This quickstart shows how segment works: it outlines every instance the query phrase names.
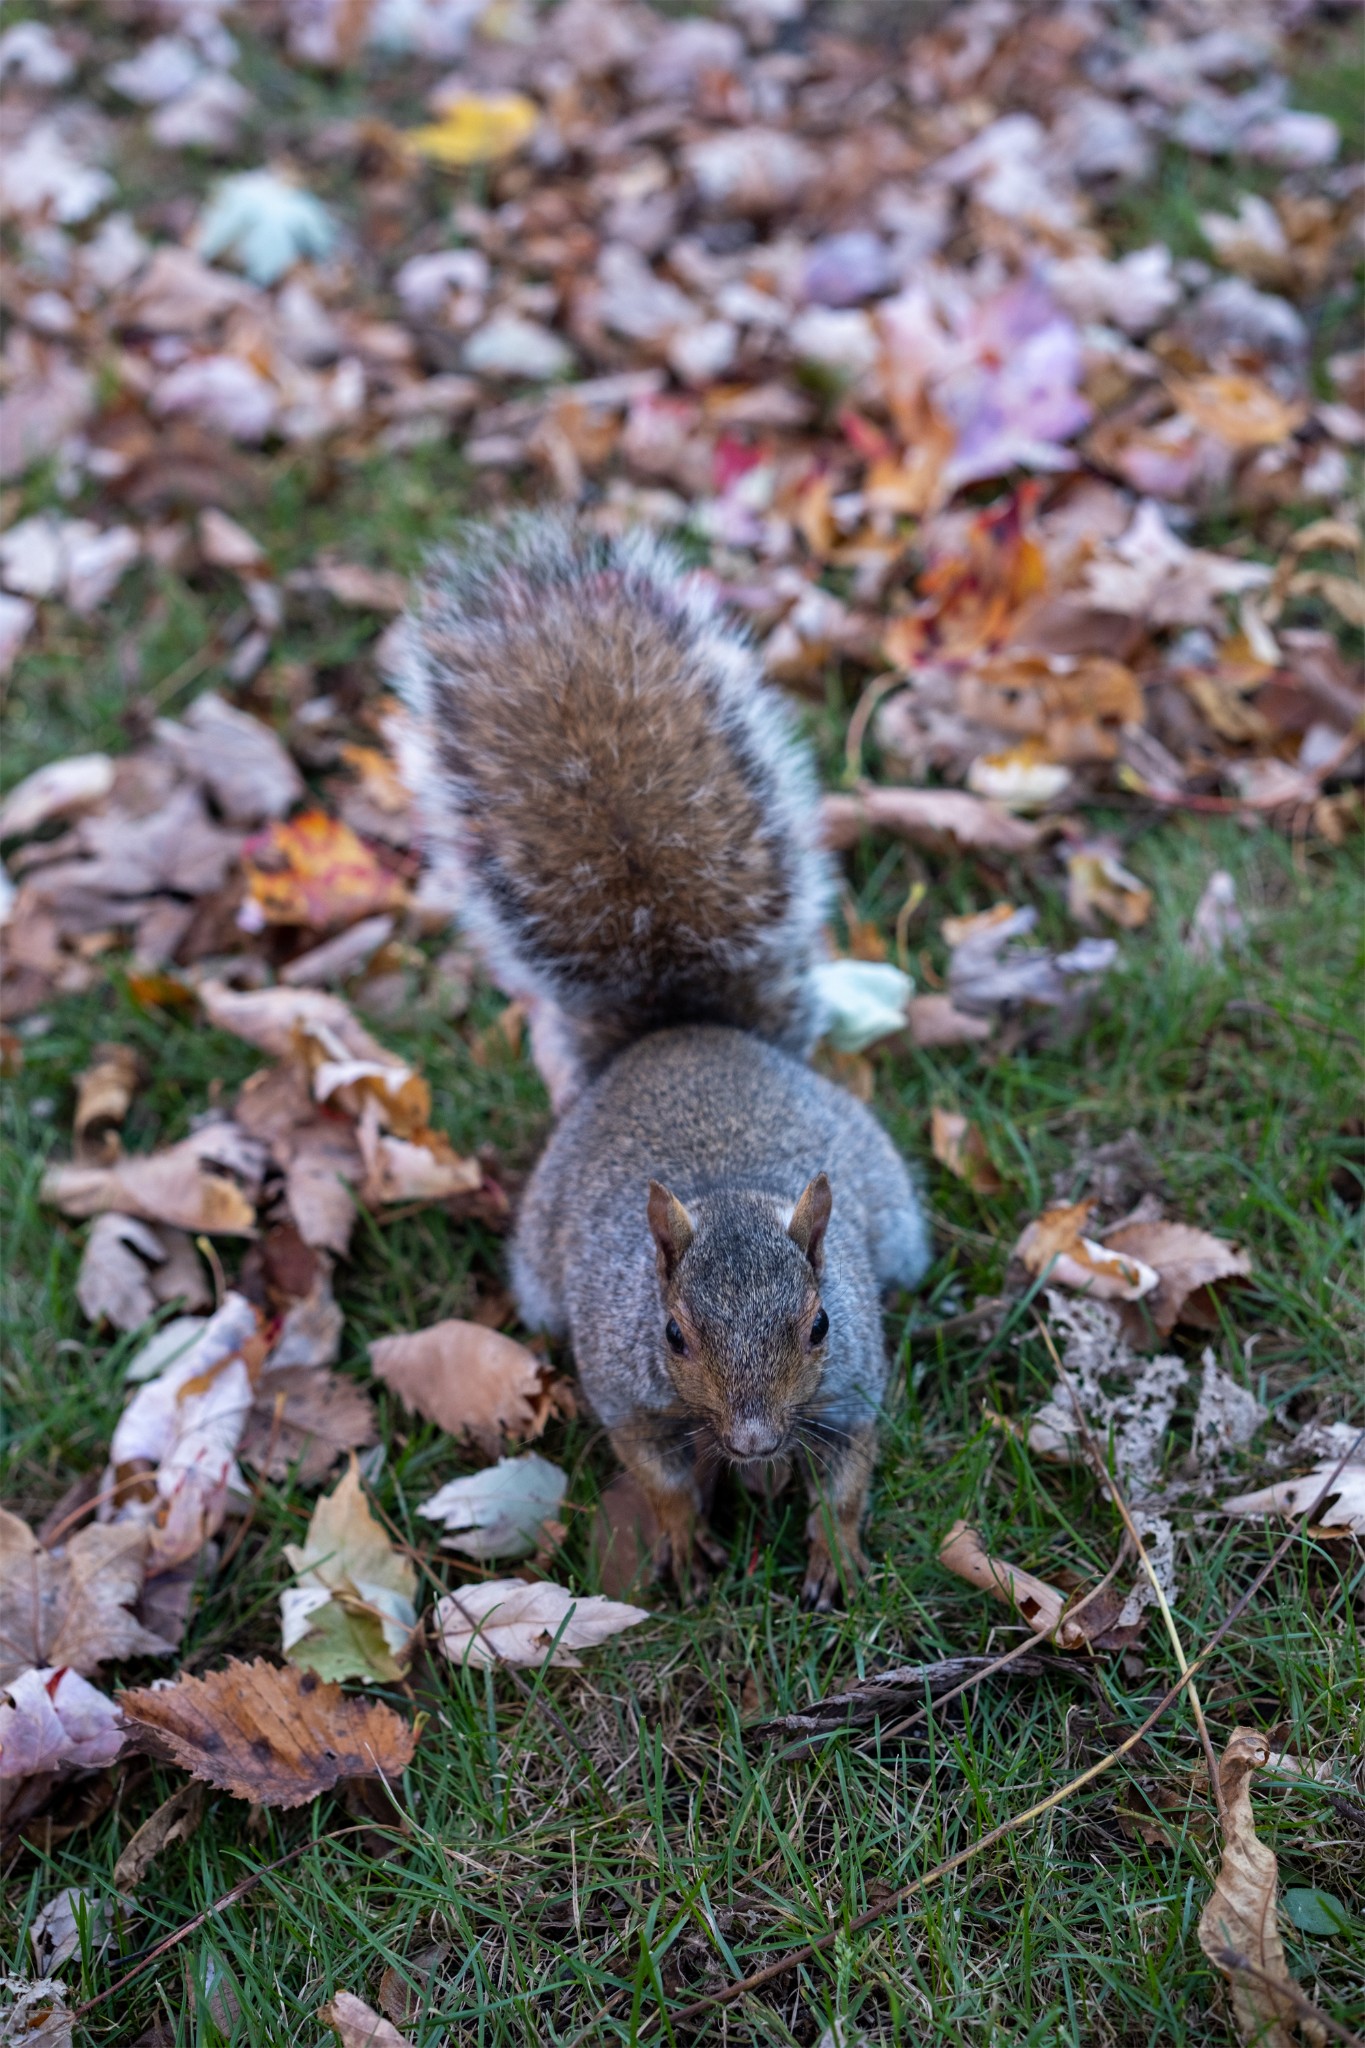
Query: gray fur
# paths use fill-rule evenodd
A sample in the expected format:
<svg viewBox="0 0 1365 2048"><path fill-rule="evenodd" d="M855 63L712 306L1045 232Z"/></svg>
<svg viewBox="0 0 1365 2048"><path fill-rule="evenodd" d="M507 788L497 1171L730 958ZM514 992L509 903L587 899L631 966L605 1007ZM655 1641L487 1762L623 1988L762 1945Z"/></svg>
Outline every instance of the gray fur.
<svg viewBox="0 0 1365 2048"><path fill-rule="evenodd" d="M819 1400L823 1419L842 1430L875 1420L887 1374L879 1298L884 1287L915 1285L929 1265L924 1217L905 1165L871 1114L853 1098L788 1056L742 1032L694 1026L652 1035L620 1056L559 1123L526 1189L512 1252L512 1282L523 1320L570 1339L585 1392L606 1427L616 1431L652 1418L665 1427L679 1405L668 1370L659 1281L644 1203L650 1178L664 1181L696 1220L698 1240L715 1246L701 1304L721 1310L727 1298L736 1381L762 1386L765 1337L795 1301L793 1246L785 1235L785 1218L815 1172L827 1172L834 1195L819 1291L830 1318L828 1354Z"/></svg>

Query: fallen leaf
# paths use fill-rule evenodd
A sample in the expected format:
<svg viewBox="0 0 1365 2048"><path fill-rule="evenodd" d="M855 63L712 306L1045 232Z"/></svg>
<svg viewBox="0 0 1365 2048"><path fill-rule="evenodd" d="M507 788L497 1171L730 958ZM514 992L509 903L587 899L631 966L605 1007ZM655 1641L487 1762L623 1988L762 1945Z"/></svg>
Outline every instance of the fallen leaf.
<svg viewBox="0 0 1365 2048"><path fill-rule="evenodd" d="M335 2031L342 2048L411 2048L408 2040L390 2021L376 2012L359 1996L340 1990L317 2013L317 2019Z"/></svg>
<svg viewBox="0 0 1365 2048"><path fill-rule="evenodd" d="M986 1552L977 1533L964 1520L956 1520L939 1547L939 1562L951 1572L1015 1609L1029 1626L1043 1636L1053 1636L1061 1622L1066 1597L1060 1591L1030 1573L991 1558Z"/></svg>
<svg viewBox="0 0 1365 2048"><path fill-rule="evenodd" d="M417 1507L423 1518L443 1523L442 1546L479 1559L529 1556L541 1545L544 1523L557 1515L568 1483L562 1470L533 1451L514 1458L501 1458L491 1469L449 1482Z"/></svg>
<svg viewBox="0 0 1365 2048"><path fill-rule="evenodd" d="M206 1805L206 1797L201 1782L193 1780L172 1794L137 1828L120 1853L113 1869L113 1883L122 1892L134 1891L163 1850L192 1836L202 1820Z"/></svg>
<svg viewBox="0 0 1365 2048"><path fill-rule="evenodd" d="M1026 1226L1011 1253L1035 1277L1047 1276L1053 1284L1083 1291L1098 1300L1135 1301L1153 1293L1159 1284L1159 1273L1140 1259L1082 1235L1093 1206L1087 1199L1077 1203L1051 1206Z"/></svg>
<svg viewBox="0 0 1365 2048"><path fill-rule="evenodd" d="M931 1117L931 1141L934 1158L977 1193L991 1194L1000 1192L1005 1184L994 1166L980 1129L961 1114L934 1108Z"/></svg>
<svg viewBox="0 0 1365 2048"><path fill-rule="evenodd" d="M576 1596L554 1582L511 1579L469 1584L437 1601L432 1616L438 1645L453 1662L477 1668L496 1664L578 1666L576 1650L592 1647L618 1632L652 1618L646 1610L599 1596Z"/></svg>
<svg viewBox="0 0 1365 2048"><path fill-rule="evenodd" d="M1206 1290L1222 1280L1247 1277L1253 1268L1248 1254L1209 1233L1185 1224L1158 1222L1134 1222L1104 1233L1103 1248L1157 1272L1159 1284L1146 1295L1146 1309L1159 1335L1166 1336L1180 1320L1207 1321L1212 1311Z"/></svg>
<svg viewBox="0 0 1365 2048"><path fill-rule="evenodd" d="M616 1599L646 1589L654 1577L654 1557L662 1529L646 1494L630 1474L622 1470L609 1484L598 1501L591 1536L591 1555L602 1590L609 1598Z"/></svg>
<svg viewBox="0 0 1365 2048"><path fill-rule="evenodd" d="M1171 378L1169 384L1170 394L1180 412L1193 420L1203 430L1238 450L1278 445L1289 439L1307 419L1307 405L1302 401L1287 401L1262 380L1243 374L1220 374L1189 378Z"/></svg>
<svg viewBox="0 0 1365 2048"><path fill-rule="evenodd" d="M1093 924L1098 913L1125 929L1136 929L1147 922L1152 908L1152 893L1121 862L1115 849L1101 841L1091 841L1077 848L1068 855L1068 909L1079 924Z"/></svg>
<svg viewBox="0 0 1365 2048"><path fill-rule="evenodd" d="M912 997L907 1007L907 1017L913 1042L922 1049L981 1042L990 1037L993 1027L989 1019L971 1015L956 1008L951 997L942 993Z"/></svg>
<svg viewBox="0 0 1365 2048"><path fill-rule="evenodd" d="M166 1688L125 1690L117 1701L129 1726L153 1751L234 1796L270 1807L296 1807L307 1803L343 1778L380 1776L396 1781L413 1757L416 1729L380 1702L346 1697L340 1687L289 1666L235 1660L203 1678L183 1675Z"/></svg>
<svg viewBox="0 0 1365 2048"><path fill-rule="evenodd" d="M536 1354L497 1331L466 1321L449 1319L415 1332L390 1335L370 1342L373 1371L410 1407L452 1436L469 1436L491 1459L499 1454L503 1437L534 1438L542 1433L550 1411L549 1368Z"/></svg>
<svg viewBox="0 0 1365 2048"><path fill-rule="evenodd" d="M364 1678L380 1682L398 1681L407 1667L416 1618L417 1569L396 1548L370 1508L353 1454L347 1472L333 1493L320 1499L314 1508L305 1545L285 1545L285 1552L299 1582L281 1593L284 1653L293 1663L326 1679Z"/></svg>
<svg viewBox="0 0 1365 2048"><path fill-rule="evenodd" d="M117 1132L126 1115L141 1074L138 1055L128 1046L106 1042L95 1045L91 1065L76 1076L77 1100L74 1118L74 1135L78 1153L92 1164L116 1157L119 1147Z"/></svg>
<svg viewBox="0 0 1365 2048"><path fill-rule="evenodd" d="M107 754L94 753L67 757L43 766L14 786L0 806L0 840L27 839L54 820L68 818L99 805L112 791L115 777L114 763Z"/></svg>
<svg viewBox="0 0 1365 2048"><path fill-rule="evenodd" d="M224 254L233 257L257 286L273 286L302 258L325 258L336 244L338 231L330 211L313 195L266 167L229 176L218 183L201 217L195 235L195 249L209 260Z"/></svg>
<svg viewBox="0 0 1365 2048"><path fill-rule="evenodd" d="M1137 507L1128 531L1091 560L1087 572L1087 594L1099 609L1145 618L1153 626L1210 626L1218 624L1217 599L1261 587L1270 582L1272 573L1266 566L1187 547L1171 530L1158 504L1146 499Z"/></svg>
<svg viewBox="0 0 1365 2048"><path fill-rule="evenodd" d="M333 931L380 912L403 908L409 892L348 825L313 808L245 843L243 858L250 910L265 924L301 925L317 931Z"/></svg>
<svg viewBox="0 0 1365 2048"><path fill-rule="evenodd" d="M342 1454L374 1444L378 1435L374 1406L370 1396L350 1378L321 1368L305 1366L273 1367L268 1361L256 1388L255 1397L237 1453L243 1463L282 1483L294 1472L300 1485L309 1488L324 1479Z"/></svg>
<svg viewBox="0 0 1365 2048"><path fill-rule="evenodd" d="M1077 990L1113 965L1118 953L1114 940L1087 938L1066 952L1054 954L1044 948L1015 946L1009 942L1033 929L1038 912L1030 905L1016 911L1004 904L974 920L948 920L943 928L952 948L947 975L949 998L962 1011L988 1015L1005 1004L1025 1003L1059 1008L1071 1001Z"/></svg>
<svg viewBox="0 0 1365 2048"><path fill-rule="evenodd" d="M135 1218L109 1211L95 1219L85 1243L76 1283L76 1297L83 1313L92 1322L106 1320L123 1332L139 1328L154 1315L159 1298L152 1285L149 1269L165 1261L163 1244L150 1226Z"/></svg>
<svg viewBox="0 0 1365 2048"><path fill-rule="evenodd" d="M155 735L185 771L209 790L221 814L236 825L248 826L283 817L306 793L302 775L277 735L260 720L243 713L210 690L196 699L179 723L164 719L156 721Z"/></svg>
<svg viewBox="0 0 1365 2048"><path fill-rule="evenodd" d="M118 1921L128 1916L113 1899L100 1900L81 1887L66 1887L45 1901L30 1923L29 1936L37 1966L45 1976L84 1951L97 1958L112 1945Z"/></svg>
<svg viewBox="0 0 1365 2048"><path fill-rule="evenodd" d="M967 787L978 795L1001 804L1006 810L1024 812L1041 810L1058 798L1072 782L1072 769L1048 756L1045 747L1037 740L1026 740L1016 747L1001 752L977 756L968 766Z"/></svg>
<svg viewBox="0 0 1365 2048"><path fill-rule="evenodd" d="M5 2048L73 2048L73 2020L65 2002L65 1988L59 1980L46 1977L34 1980L11 1976L0 1977L0 1988L12 2002L0 2011L0 2043Z"/></svg>
<svg viewBox="0 0 1365 2048"><path fill-rule="evenodd" d="M1185 948L1190 957L1201 962L1218 963L1229 945L1238 950L1244 945L1247 933L1246 922L1237 904L1235 879L1225 870L1218 869L1211 874L1199 898L1185 940Z"/></svg>
<svg viewBox="0 0 1365 2048"><path fill-rule="evenodd" d="M1039 840L1039 827L1024 822L1002 806L966 792L954 790L878 787L865 783L855 795L825 795L821 809L824 843L838 851L854 846L866 831L878 828L930 847L945 845L1005 853L1019 853L1032 849Z"/></svg>
<svg viewBox="0 0 1365 2048"><path fill-rule="evenodd" d="M1229 1994L1239 2035L1248 2048L1292 2048L1297 2030L1316 2045L1326 2040L1325 2033L1280 1986L1296 1989L1290 1977L1277 1921L1277 1858L1257 1834L1250 1790L1252 1773L1267 1763L1271 1747L1260 1732L1239 1726L1233 1732L1220 1759L1219 1778L1223 1796L1223 1852L1215 1887L1200 1916L1198 1935L1201 1948L1228 1980Z"/></svg>
<svg viewBox="0 0 1365 2048"><path fill-rule="evenodd" d="M228 1291L221 1306L192 1343L135 1394L114 1429L102 1490L110 1500L103 1513L148 1531L151 1569L165 1570L194 1558L223 1521L230 1487L244 1488L234 1460L253 1401L253 1383L264 1349L257 1309L239 1293Z"/></svg>
<svg viewBox="0 0 1365 2048"><path fill-rule="evenodd" d="M38 1667L69 1668L88 1676L106 1662L135 1655L164 1655L170 1646L147 1630L130 1611L141 1593L148 1562L149 1537L137 1527L91 1525L73 1532L57 1551L46 1551L21 1519L0 1508L0 1686L7 1686L25 1670Z"/></svg>
<svg viewBox="0 0 1365 2048"><path fill-rule="evenodd" d="M236 1174L254 1193L264 1168L264 1149L231 1122L219 1121L202 1127L180 1142L160 1152L123 1158L107 1168L72 1164L49 1168L43 1176L39 1196L74 1217L87 1217L111 1210L154 1223L172 1223L194 1234L250 1235L255 1225L254 1203L229 1174Z"/></svg>
<svg viewBox="0 0 1365 2048"><path fill-rule="evenodd" d="M1365 1458L1358 1456L1344 1465L1329 1494L1324 1496L1324 1486L1338 1465L1339 1454L1326 1456L1303 1478L1279 1481L1262 1488L1238 1495L1219 1503L1223 1512L1240 1516L1298 1516L1322 1497L1314 1518L1321 1527L1343 1527L1358 1535L1365 1535Z"/></svg>
<svg viewBox="0 0 1365 2048"><path fill-rule="evenodd" d="M493 162L515 152L535 133L541 114L535 103L517 92L477 93L463 91L443 96L438 123L404 133L404 145L416 155L451 169Z"/></svg>
<svg viewBox="0 0 1365 2048"><path fill-rule="evenodd" d="M909 976L884 960L838 959L816 963L812 977L822 1016L821 1034L840 1052L855 1053L905 1028L908 1002L914 988Z"/></svg>
<svg viewBox="0 0 1365 2048"><path fill-rule="evenodd" d="M25 1669L0 1689L0 1778L14 1782L70 1766L82 1769L100 1768L115 1761L124 1747L125 1731L121 1713L113 1701L68 1666Z"/></svg>

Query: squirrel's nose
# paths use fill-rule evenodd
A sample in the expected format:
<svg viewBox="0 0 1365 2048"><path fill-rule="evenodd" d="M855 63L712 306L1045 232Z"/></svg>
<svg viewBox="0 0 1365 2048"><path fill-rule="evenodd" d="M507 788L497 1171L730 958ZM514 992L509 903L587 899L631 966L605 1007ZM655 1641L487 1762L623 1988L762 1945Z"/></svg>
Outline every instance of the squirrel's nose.
<svg viewBox="0 0 1365 2048"><path fill-rule="evenodd" d="M765 1459L774 1456L781 1447L782 1439L765 1420L741 1420L737 1418L730 1423L723 1439L724 1448L731 1457L743 1462Z"/></svg>

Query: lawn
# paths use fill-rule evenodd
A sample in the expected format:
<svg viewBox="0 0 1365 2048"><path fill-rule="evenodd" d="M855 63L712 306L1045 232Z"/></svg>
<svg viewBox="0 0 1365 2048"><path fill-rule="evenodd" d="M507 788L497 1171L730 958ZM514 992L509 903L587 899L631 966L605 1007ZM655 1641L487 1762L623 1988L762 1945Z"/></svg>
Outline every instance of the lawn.
<svg viewBox="0 0 1365 2048"><path fill-rule="evenodd" d="M1247 1248L1254 1277L1221 1300L1218 1330L1171 1340L1196 1377L1203 1345L1272 1411L1272 1425L1229 1475L1230 1492L1255 1483L1266 1441L1362 1410L1362 878L1358 837L1335 849L1245 819L1169 813L1118 798L1089 822L1114 833L1155 903L1150 923L1122 936L1117 967L1076 1008L978 1050L876 1049L874 1106L924 1179L937 1255L922 1292L887 1307L894 1371L866 1544L874 1569L838 1614L801 1612L804 1501L722 1490L716 1522L730 1552L704 1603L681 1610L659 1590L650 1622L594 1651L581 1670L465 1672L423 1656L392 1703L425 1719L415 1758L392 1802L353 1791L279 1813L211 1792L198 1830L160 1855L112 1955L73 1957L62 1973L89 2042L173 2048L320 2040L317 2008L342 1989L396 2013L413 2048L631 2042L1069 2044L1069 2048L1218 2048L1236 2037L1195 1927L1218 1866L1217 1825L1187 1700L1117 1769L927 1892L733 2007L677 2028L657 2017L847 1923L1093 1762L1140 1722L1177 1670L1155 1621L1137 1649L989 1679L900 1742L839 1735L797 1756L757 1725L896 1664L1006 1650L1022 1638L1013 1615L943 1571L937 1549L950 1524L967 1517L993 1552L1065 1586L1101 1576L1118 1555L1119 1521L1087 1472L1033 1459L1001 1419L1027 1418L1055 1378L1028 1293L987 1330L956 1321L980 1298L1000 1296L1018 1231L1048 1200L1078 1195L1095 1150L1134 1135L1131 1196L1158 1191L1169 1213ZM96 991L48 1007L3 1085L5 1503L36 1525L76 1477L102 1467L136 1339L92 1331L73 1298L84 1231L38 1203L43 1164L69 1150L74 1078L101 1039L135 1046L149 1075L124 1132L130 1151L170 1142L260 1064L249 1048L195 1020L135 1000L118 956ZM1334 1534L1297 1543L1220 1647L1201 1682L1215 1747L1249 1724L1322 1774L1261 1773L1256 1811L1286 1887L1320 1888L1347 1906L1343 1932L1285 1931L1290 1971L1342 2030L1365 2030L1365 1574L1359 1545ZM4 784L62 753L125 745L224 675L217 632L237 600L229 584L141 565L95 621L71 621L22 662L3 703ZM244 516L283 574L337 545L350 560L404 571L489 492L445 445L365 459L293 453L255 458ZM364 1217L335 1285L346 1316L341 1369L370 1384L369 1339L471 1312L501 1284L503 1245L493 1230L427 1209L380 1226ZM431 1080L434 1122L462 1151L491 1146L513 1191L549 1129L549 1103L526 1054L489 1046L502 999L482 983L459 1019L423 1003L376 1028ZM1042 938L1072 941L1061 863L915 854L877 839L848 858L849 906L891 946L908 888L928 885L901 936L921 988L943 975L942 917L1008 899L1037 905ZM4 1962L29 1973L28 1927L42 1900L69 1884L109 1898L119 1851L183 1775L138 1757L69 1791L11 1852L5 1875ZM180 1661L192 1672L279 1649L278 1595L313 1498L292 1482L262 1485L240 1544L204 1577ZM441 1591L451 1574L414 1505L471 1460L378 1389L382 1450L365 1464L379 1508ZM1213 1634L1282 1532L1199 1511L1180 1522L1176 1623L1191 1654ZM615 1467L603 1434L586 1418L552 1421L539 1448L570 1474L560 1579L594 1592L593 1510ZM372 689L374 619L335 611L289 622L270 674L307 661L322 686ZM1167 155L1145 219L1127 205L1121 237L1182 242L1195 209L1223 201L1191 160ZM964 1111L981 1129L1004 1189L977 1196L931 1157L932 1108ZM1249 935L1220 962L1196 961L1184 941L1195 903L1216 868L1232 874ZM854 692L838 675L808 722L834 784ZM1298 103L1343 113L1341 47L1312 48ZM276 122L301 118L288 77L251 73ZM1168 1475L1188 1459L1195 1384L1183 1394L1165 1456ZM1343 346L1340 308L1326 308L1319 351ZM132 1660L117 1681L148 1684L164 1667ZM192 1931L146 1969L136 1962L188 1924ZM19 510L47 503L52 479L37 477Z"/></svg>

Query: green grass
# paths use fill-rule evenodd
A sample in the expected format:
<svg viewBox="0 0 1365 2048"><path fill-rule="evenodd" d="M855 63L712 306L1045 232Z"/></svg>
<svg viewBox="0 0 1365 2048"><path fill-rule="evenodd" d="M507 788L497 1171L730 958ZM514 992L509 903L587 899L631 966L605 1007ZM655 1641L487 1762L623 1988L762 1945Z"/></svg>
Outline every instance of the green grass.
<svg viewBox="0 0 1365 2048"><path fill-rule="evenodd" d="M900 1054L878 1061L878 1105L901 1145L924 1164L941 1250L922 1303L900 1305L887 1326L903 1367L888 1417L869 1542L877 1568L845 1614L816 1620L798 1611L801 1503L726 1497L718 1515L732 1560L699 1610L660 1605L653 1623L521 1695L504 1676L421 1666L412 1689L429 1720L400 1796L406 1833L325 1840L183 1944L191 1983L231 1982L239 2016L219 2028L170 1956L90 2018L91 2041L128 2041L159 2015L175 2043L293 2041L335 1987L375 1994L378 1976L438 1940L449 1948L414 2042L629 2041L664 1991L676 2004L837 1923L1041 1796L1129 1727L1173 1673L1170 1652L1150 1633L1141 1666L1102 1657L1093 1670L988 1685L910 1748L863 1756L846 1737L792 1762L743 1732L741 1700L780 1712L892 1663L1015 1641L1002 1612L943 1573L935 1549L952 1519L968 1514L1002 1553L1047 1575L1100 1573L1115 1555L1115 1521L1082 1475L1035 1463L983 1419L983 1408L1023 1415L1050 1384L1047 1354L1027 1330L992 1346L971 1332L915 1341L912 1327L997 1288L1019 1223L1073 1174L1079 1148L1138 1131L1177 1215L1245 1241L1258 1270L1213 1340L1218 1357L1288 1420L1342 1413L1360 1376L1359 1217L1331 1191L1357 1095L1360 890L1354 860L1295 855L1280 839L1200 822L1144 831L1127 856L1157 894L1152 928L1123 940L1122 965L1082 1019L997 1056ZM883 1926L850 1938L719 2025L676 2038L809 2043L836 2016L886 2041L1207 2044L1228 2038L1193 1931L1216 1859L1188 1713L1178 1708L1126 1767ZM176 1135L217 1085L229 1090L254 1061L232 1040L98 996L61 1005L5 1093L8 1500L38 1516L75 1472L98 1466L121 1404L121 1366L132 1344L92 1336L71 1300L81 1233L37 1206L37 1175L68 1129L72 1078L97 1036L136 1042L153 1071L127 1134L137 1148ZM1338 1792L1360 1772L1359 1558L1343 1543L1307 1544L1284 1564L1211 1667L1204 1695L1217 1742L1236 1724L1291 1724L1283 1743L1329 1765ZM362 1235L338 1281L348 1316L344 1369L364 1376L366 1338L466 1308L498 1272L498 1243L430 1212ZM241 1804L215 1795L198 1834L159 1858L123 1946L133 1954L194 1915L262 1862L355 1821L343 1798L252 1822ZM543 1096L522 1062L477 1066L468 1041L493 1012L484 996L464 1024L386 1034L424 1063L456 1142L492 1141L513 1168L527 1163L547 1123ZM209 1574L184 1649L193 1669L278 1646L276 1597L311 1503L287 1484L266 1488L246 1542L221 1579ZM88 1827L22 1854L9 1879L9 1963L25 1967L24 1923L58 1884L108 1895L118 1850L178 1777L148 1762L120 1769L114 1803ZM1266 1782L1256 1797L1286 1885L1319 1886L1360 1907L1360 1842L1319 1785ZM1181 1548L1179 1624L1189 1646L1206 1640L1273 1540L1255 1525L1210 1523ZM414 1503L469 1461L383 1398L382 1507L430 1559ZM1254 930L1247 958L1222 972L1188 964L1178 934L1212 865L1232 867ZM563 1576L590 1591L589 1511L612 1466L603 1441L584 1423L552 1425L544 1447L572 1476ZM927 1108L937 1102L978 1118L1010 1187L980 1200L927 1160ZM1362 2025L1359 1937L1291 1937L1292 1966L1343 2023ZM934 911L987 901L1013 878L958 865L932 872ZM1173 1793L1168 1845L1132 1840L1120 1816ZM869 852L863 912L893 915L904 879ZM111 1959L66 1968L73 1996L94 1995L120 1972ZM1178 1465L1189 1423L1184 1403L1170 1457ZM1043 925L1065 922L1042 886Z"/></svg>

